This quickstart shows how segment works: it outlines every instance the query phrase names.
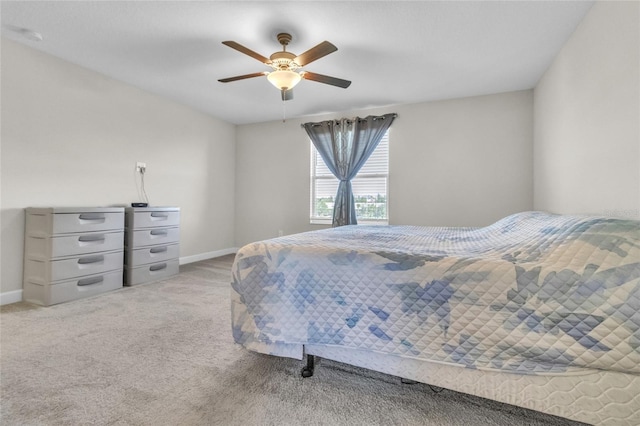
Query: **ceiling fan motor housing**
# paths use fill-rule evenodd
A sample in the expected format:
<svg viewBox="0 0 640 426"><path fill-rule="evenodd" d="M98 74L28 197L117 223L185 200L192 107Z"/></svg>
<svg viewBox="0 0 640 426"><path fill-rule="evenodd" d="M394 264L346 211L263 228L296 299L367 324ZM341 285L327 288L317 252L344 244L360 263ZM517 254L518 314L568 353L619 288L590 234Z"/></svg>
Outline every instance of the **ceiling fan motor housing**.
<svg viewBox="0 0 640 426"><path fill-rule="evenodd" d="M287 45L291 42L292 38L291 34L285 33L278 33L277 38L278 42L283 46L283 50L279 52L276 52L270 56L271 66L276 70L285 70L292 71L300 67L300 66L293 61L297 55L286 51Z"/></svg>
<svg viewBox="0 0 640 426"><path fill-rule="evenodd" d="M296 55L292 53L284 51L280 51L275 53L270 56L271 65L274 69L279 70L289 70L291 71L299 68L299 65L294 62Z"/></svg>

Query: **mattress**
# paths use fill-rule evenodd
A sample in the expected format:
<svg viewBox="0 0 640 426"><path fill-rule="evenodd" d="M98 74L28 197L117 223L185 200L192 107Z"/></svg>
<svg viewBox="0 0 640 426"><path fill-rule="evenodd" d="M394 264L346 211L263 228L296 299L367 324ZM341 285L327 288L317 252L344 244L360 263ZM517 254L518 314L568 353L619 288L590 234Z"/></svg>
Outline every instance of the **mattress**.
<svg viewBox="0 0 640 426"><path fill-rule="evenodd" d="M484 228L456 228L400 226L348 226L304 233L250 244L238 251L232 270L232 323L234 340L253 351L302 359L304 345L342 350L399 360L404 365L429 363L433 369L473 370L489 376L497 374L511 377L540 376L557 383L592 374L626 375L634 387L640 374L640 222L620 219L554 215L542 212L527 212L512 215Z"/></svg>

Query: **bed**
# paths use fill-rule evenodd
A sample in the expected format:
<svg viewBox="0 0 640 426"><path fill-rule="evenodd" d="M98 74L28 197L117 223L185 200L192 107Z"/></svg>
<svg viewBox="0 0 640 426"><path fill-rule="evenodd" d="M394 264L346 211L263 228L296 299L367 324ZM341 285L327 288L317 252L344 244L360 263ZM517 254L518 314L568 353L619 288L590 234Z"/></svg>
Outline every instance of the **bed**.
<svg viewBox="0 0 640 426"><path fill-rule="evenodd" d="M543 212L526 212L512 215L484 228L464 228L356 225L313 231L249 244L238 251L232 269L232 328L234 340L251 351L300 359L317 356L364 367L389 374L593 424L640 425L640 221L598 217L555 215Z"/></svg>

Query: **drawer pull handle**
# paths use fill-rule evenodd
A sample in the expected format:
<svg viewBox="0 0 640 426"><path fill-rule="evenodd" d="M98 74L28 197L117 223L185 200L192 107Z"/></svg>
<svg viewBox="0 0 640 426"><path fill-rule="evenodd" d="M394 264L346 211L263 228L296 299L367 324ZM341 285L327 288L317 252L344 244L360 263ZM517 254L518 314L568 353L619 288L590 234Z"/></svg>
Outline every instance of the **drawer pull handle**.
<svg viewBox="0 0 640 426"><path fill-rule="evenodd" d="M163 264L158 264L150 266L149 269L152 272L159 271L167 268L167 264L165 263L161 263Z"/></svg>
<svg viewBox="0 0 640 426"><path fill-rule="evenodd" d="M166 230L153 230L149 232L151 233L149 234L154 235L164 235L164 236L168 235L168 231Z"/></svg>
<svg viewBox="0 0 640 426"><path fill-rule="evenodd" d="M155 212L151 212L150 216L153 218L158 218L165 219L169 217L169 215L165 213Z"/></svg>
<svg viewBox="0 0 640 426"><path fill-rule="evenodd" d="M165 246L163 247L155 247L150 249L150 253L159 253L166 252L168 249L169 248Z"/></svg>
<svg viewBox="0 0 640 426"><path fill-rule="evenodd" d="M100 213L84 213L79 215L79 219L81 220L96 221L103 221L106 219L105 218L104 214Z"/></svg>
<svg viewBox="0 0 640 426"><path fill-rule="evenodd" d="M103 276L99 276L97 277L93 277L82 279L77 282L77 286L85 286L97 284L102 283L104 280Z"/></svg>
<svg viewBox="0 0 640 426"><path fill-rule="evenodd" d="M88 264L103 262L104 260L104 255L96 255L94 256L88 256L80 258L77 263L81 265Z"/></svg>
<svg viewBox="0 0 640 426"><path fill-rule="evenodd" d="M104 241L105 239L105 235L103 234L99 234L95 235L84 235L79 237L78 240L80 242L95 242Z"/></svg>

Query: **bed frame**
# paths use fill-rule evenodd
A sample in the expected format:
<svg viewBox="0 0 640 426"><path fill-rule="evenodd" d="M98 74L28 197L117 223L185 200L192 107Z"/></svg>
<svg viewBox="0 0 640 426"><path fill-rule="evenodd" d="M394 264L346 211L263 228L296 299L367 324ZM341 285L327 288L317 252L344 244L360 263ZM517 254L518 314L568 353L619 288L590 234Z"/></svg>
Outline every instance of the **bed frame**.
<svg viewBox="0 0 640 426"><path fill-rule="evenodd" d="M423 383L493 400L595 425L636 426L640 425L640 376L618 372L588 369L572 375L522 375L493 371L485 371L438 363L346 348L317 345L305 345L306 364L301 371L302 377L312 377L317 357L328 359Z"/></svg>

